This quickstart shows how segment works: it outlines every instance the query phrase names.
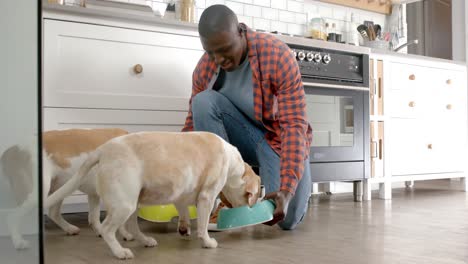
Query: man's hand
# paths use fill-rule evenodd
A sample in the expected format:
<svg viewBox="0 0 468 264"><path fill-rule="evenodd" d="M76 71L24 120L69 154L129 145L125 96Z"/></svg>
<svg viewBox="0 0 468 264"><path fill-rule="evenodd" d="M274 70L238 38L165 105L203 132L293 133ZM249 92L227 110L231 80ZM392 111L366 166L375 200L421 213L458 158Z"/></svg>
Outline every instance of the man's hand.
<svg viewBox="0 0 468 264"><path fill-rule="evenodd" d="M273 219L270 221L265 223L266 225L270 225L271 226L276 224L284 219L287 213L288 207L290 201L293 196L290 192L284 191L280 191L271 193L265 195L264 200L268 200L269 199L274 200L276 207L273 215Z"/></svg>

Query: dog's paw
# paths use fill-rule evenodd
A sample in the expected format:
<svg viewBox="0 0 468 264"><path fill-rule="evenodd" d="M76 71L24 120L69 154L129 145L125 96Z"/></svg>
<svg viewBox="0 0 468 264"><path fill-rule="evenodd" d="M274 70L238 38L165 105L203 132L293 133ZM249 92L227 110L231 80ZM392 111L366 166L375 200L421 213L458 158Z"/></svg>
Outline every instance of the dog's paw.
<svg viewBox="0 0 468 264"><path fill-rule="evenodd" d="M122 234L123 240L126 241L133 241L135 238L129 233L125 234Z"/></svg>
<svg viewBox="0 0 468 264"><path fill-rule="evenodd" d="M143 241L141 242L143 243L145 247L154 247L158 245L157 241L154 238L150 237L145 237Z"/></svg>
<svg viewBox="0 0 468 264"><path fill-rule="evenodd" d="M179 226L178 230L179 234L183 237L189 236L191 235L191 231L190 227L184 226Z"/></svg>
<svg viewBox="0 0 468 264"><path fill-rule="evenodd" d="M134 258L134 256L131 250L127 248L121 248L123 249L114 252L115 256L118 258L122 260L126 259L130 259Z"/></svg>
<svg viewBox="0 0 468 264"><path fill-rule="evenodd" d="M134 240L134 236L129 232L125 229L120 227L119 232L123 238L124 241L132 241Z"/></svg>
<svg viewBox="0 0 468 264"><path fill-rule="evenodd" d="M67 235L71 236L78 235L80 231L81 230L77 227L73 225L68 226L64 231L68 234Z"/></svg>
<svg viewBox="0 0 468 264"><path fill-rule="evenodd" d="M18 239L20 240L13 241L14 246L16 250L21 250L28 249L30 247L29 242L23 239Z"/></svg>
<svg viewBox="0 0 468 264"><path fill-rule="evenodd" d="M203 246L205 248L217 248L218 244L216 240L213 238L206 238L208 239L203 239L202 247Z"/></svg>

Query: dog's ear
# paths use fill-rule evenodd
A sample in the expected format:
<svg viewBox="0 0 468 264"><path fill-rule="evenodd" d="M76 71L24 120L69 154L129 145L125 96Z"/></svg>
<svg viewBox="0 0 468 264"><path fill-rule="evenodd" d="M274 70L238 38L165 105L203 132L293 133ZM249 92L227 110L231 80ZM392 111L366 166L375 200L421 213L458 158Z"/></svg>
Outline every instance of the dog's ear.
<svg viewBox="0 0 468 264"><path fill-rule="evenodd" d="M260 179L255 173L250 166L246 163L244 163L245 169L243 177L243 179L245 182L245 190L248 201L248 204L251 208L257 201L259 196L260 184Z"/></svg>

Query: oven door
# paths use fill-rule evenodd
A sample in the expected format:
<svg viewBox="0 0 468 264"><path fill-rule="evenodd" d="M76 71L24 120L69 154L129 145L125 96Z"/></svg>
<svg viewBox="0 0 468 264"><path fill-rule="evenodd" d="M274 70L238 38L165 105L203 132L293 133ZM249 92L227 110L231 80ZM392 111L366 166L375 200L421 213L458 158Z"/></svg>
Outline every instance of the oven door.
<svg viewBox="0 0 468 264"><path fill-rule="evenodd" d="M304 87L306 95L307 109L307 118L313 129L313 139L310 154L310 163L338 162L342 162L365 161L365 146L367 142L365 140L369 116L368 111L369 91L365 88L350 87L344 88L340 86L321 85L304 83Z"/></svg>

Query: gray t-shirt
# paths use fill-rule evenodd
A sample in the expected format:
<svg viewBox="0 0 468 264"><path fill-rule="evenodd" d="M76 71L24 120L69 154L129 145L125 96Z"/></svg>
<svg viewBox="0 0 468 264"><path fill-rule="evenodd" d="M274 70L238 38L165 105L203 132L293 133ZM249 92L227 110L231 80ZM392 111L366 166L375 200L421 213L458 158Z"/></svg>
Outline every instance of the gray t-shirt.
<svg viewBox="0 0 468 264"><path fill-rule="evenodd" d="M226 72L224 83L219 92L225 96L244 114L256 124L259 125L259 122L255 118L254 110L253 91L252 72L248 58L247 56L240 66L235 70L231 72Z"/></svg>

